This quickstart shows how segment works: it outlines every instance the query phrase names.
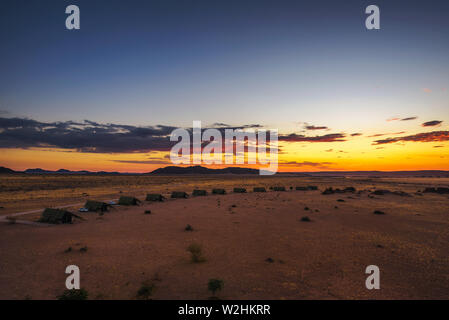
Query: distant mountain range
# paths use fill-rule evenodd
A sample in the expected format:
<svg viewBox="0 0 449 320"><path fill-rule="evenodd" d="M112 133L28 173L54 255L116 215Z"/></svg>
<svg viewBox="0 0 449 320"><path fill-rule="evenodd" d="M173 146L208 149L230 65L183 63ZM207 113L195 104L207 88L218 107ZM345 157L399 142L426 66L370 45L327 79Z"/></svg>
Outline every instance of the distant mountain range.
<svg viewBox="0 0 449 320"><path fill-rule="evenodd" d="M106 175L185 175L230 174L260 174L258 169L235 167L229 167L221 169L212 169L200 166L181 167L175 166L168 166L163 168L159 168L149 173L131 173L109 172L103 171L93 172L85 170L79 171L73 171L65 169L60 169L56 171L46 170L40 168L30 169L23 171L17 171L4 167L0 167L0 174L51 174ZM276 174L281 175L290 175L308 177L366 177L370 178L387 177L449 177L449 171L435 170L422 170L418 171L333 171L311 172L281 172Z"/></svg>
<svg viewBox="0 0 449 320"><path fill-rule="evenodd" d="M212 169L200 166L181 167L173 166L167 166L167 167L156 169L149 174L156 175L189 174L260 174L258 169L245 168L237 167L229 167L221 169Z"/></svg>
<svg viewBox="0 0 449 320"><path fill-rule="evenodd" d="M127 173L113 172L104 172L106 171L93 172L84 170L80 171L72 171L64 169L60 169L56 171L46 170L39 168L31 169L27 169L24 171L15 171L11 169L4 167L0 167L0 174L16 174L20 173L31 174L88 174L95 175L110 174L112 175L125 174Z"/></svg>

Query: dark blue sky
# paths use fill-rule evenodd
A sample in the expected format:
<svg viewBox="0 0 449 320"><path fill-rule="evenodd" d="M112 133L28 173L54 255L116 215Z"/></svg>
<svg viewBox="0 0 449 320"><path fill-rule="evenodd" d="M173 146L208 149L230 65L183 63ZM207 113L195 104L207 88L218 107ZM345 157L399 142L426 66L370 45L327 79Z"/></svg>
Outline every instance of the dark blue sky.
<svg viewBox="0 0 449 320"><path fill-rule="evenodd" d="M10 115L25 116L43 121L88 119L98 121L152 124L187 125L196 118L210 123L217 122L263 123L283 126L294 120L322 121L327 123L337 120L341 126L348 125L347 116L339 117L341 110L355 115L363 123L375 105L379 118L392 113L418 113L423 106L422 88L432 87L434 91L447 88L449 80L449 1L245 1L185 1L99 1L42 1L2 0L0 4L0 110L8 111ZM381 10L381 31L367 31L364 26L365 9L368 4L377 4ZM81 11L81 31L65 30L65 7L70 4L77 4ZM442 106L443 96L435 96L426 106L441 117L447 105ZM380 93L373 89L384 88Z"/></svg>

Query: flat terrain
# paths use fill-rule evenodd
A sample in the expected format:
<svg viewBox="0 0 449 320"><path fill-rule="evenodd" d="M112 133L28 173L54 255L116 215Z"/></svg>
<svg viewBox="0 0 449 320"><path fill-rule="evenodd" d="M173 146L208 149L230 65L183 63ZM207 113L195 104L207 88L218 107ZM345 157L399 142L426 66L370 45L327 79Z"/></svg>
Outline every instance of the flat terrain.
<svg viewBox="0 0 449 320"><path fill-rule="evenodd" d="M53 299L65 290L65 267L73 263L81 269L81 286L88 291L90 299L135 299L143 282L156 286L151 299L207 299L212 295L207 289L208 280L215 277L224 280L224 289L216 295L222 299L449 299L449 195L421 194L416 192L428 186L449 186L448 179L427 178L399 179L270 177L248 176L198 176L178 177L122 176L39 176L11 175L0 177L0 214L4 215L45 207L81 203L88 199L114 199L123 194L136 196L142 199L146 192L160 192L166 194L173 190L190 191L197 187L210 190L214 187L224 187L230 194L170 200L160 203L147 203L134 207L115 207L102 216L96 213L81 213L86 220L67 225L42 226L0 223L0 299ZM365 289L365 267L376 264L380 268L381 290ZM193 263L186 248L193 243L201 244L205 262ZM327 187L344 188L350 185L363 192L324 195L320 193ZM252 186L279 186L287 186L287 192L252 193ZM409 196L389 195L372 196L370 192L377 189L408 192ZM316 185L321 191L293 191L288 187ZM234 194L230 192L234 186L248 187L248 194ZM38 214L30 214L17 219L37 220ZM184 231L187 224L193 227L193 231ZM384 211L384 215L373 214L374 210ZM310 217L310 222L300 221L305 216ZM151 214L144 214L144 210L151 210ZM85 253L79 250L87 246Z"/></svg>

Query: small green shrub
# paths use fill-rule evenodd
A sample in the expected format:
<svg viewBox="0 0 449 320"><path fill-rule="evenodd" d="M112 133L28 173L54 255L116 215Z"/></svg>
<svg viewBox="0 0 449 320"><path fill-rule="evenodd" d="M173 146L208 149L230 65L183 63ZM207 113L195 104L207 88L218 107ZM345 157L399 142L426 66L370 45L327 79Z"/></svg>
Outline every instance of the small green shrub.
<svg viewBox="0 0 449 320"><path fill-rule="evenodd" d="M208 283L208 290L212 292L213 295L215 295L216 291L220 291L223 289L224 285L224 281L219 279L210 279Z"/></svg>
<svg viewBox="0 0 449 320"><path fill-rule="evenodd" d="M155 286L155 285L150 283L144 282L137 292L137 297L141 299L148 299L153 293Z"/></svg>
<svg viewBox="0 0 449 320"><path fill-rule="evenodd" d="M191 258L192 262L197 263L204 262L205 260L205 259L202 254L202 249L201 245L196 243L192 243L187 249L191 254Z"/></svg>

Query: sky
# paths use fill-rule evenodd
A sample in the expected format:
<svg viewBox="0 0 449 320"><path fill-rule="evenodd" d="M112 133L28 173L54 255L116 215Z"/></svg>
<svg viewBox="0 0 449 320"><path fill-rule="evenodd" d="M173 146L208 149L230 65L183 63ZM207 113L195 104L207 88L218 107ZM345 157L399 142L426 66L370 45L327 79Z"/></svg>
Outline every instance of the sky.
<svg viewBox="0 0 449 320"><path fill-rule="evenodd" d="M353 1L219 0L75 1L2 0L0 7L0 165L17 170L32 168L135 172L147 172L170 164L168 134L177 127L188 128L198 119L206 127L222 129L228 127L277 129L279 133L279 171L382 170L449 170L449 1L439 1ZM81 30L67 30L65 8L72 3L80 7ZM367 30L365 8L374 3L380 8L380 30Z"/></svg>

